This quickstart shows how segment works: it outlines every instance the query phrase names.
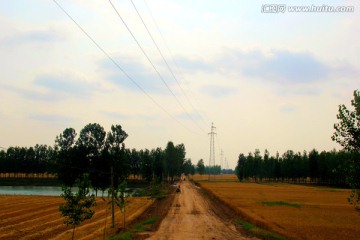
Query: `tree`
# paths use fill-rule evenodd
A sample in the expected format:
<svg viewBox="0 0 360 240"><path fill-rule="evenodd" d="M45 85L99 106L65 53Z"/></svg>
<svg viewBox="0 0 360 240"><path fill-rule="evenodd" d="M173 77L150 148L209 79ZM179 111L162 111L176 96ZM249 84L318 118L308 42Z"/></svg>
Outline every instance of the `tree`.
<svg viewBox="0 0 360 240"><path fill-rule="evenodd" d="M128 135L122 128L121 125L111 125L111 131L107 133L106 146L106 151L110 160L110 166L112 166L114 170L114 186L116 189L118 185L127 178L130 173L130 169L129 158L128 154L125 149L125 145L124 142Z"/></svg>
<svg viewBox="0 0 360 240"><path fill-rule="evenodd" d="M0 164L1 168L0 169L0 173L7 173L8 167L6 156L6 152L2 149L0 151Z"/></svg>
<svg viewBox="0 0 360 240"><path fill-rule="evenodd" d="M246 177L245 169L245 166L247 159L244 154L241 153L239 156L236 168L235 169L236 174L240 182L241 181Z"/></svg>
<svg viewBox="0 0 360 240"><path fill-rule="evenodd" d="M130 170L130 174L132 174L134 178L135 179L139 174L140 176L141 164L141 159L140 154L136 149L132 149L130 153L130 151L128 151L129 158Z"/></svg>
<svg viewBox="0 0 360 240"><path fill-rule="evenodd" d="M86 173L81 178L76 181L78 188L78 192L74 194L71 190L71 187L63 185L63 193L60 195L65 199L66 203L60 205L59 208L61 214L65 219L64 224L69 225L73 227L72 239L74 239L75 228L79 225L84 221L93 217L94 211L90 208L96 205L95 199L94 195L90 195L90 184L89 177Z"/></svg>
<svg viewBox="0 0 360 240"><path fill-rule="evenodd" d="M355 152L360 153L360 91L356 90L354 93L354 98L351 102L351 104L354 108L354 111L349 111L345 105L339 105L339 113L337 114L337 118L340 122L334 124L335 133L333 133L332 140L338 143L347 150L351 152Z"/></svg>
<svg viewBox="0 0 360 240"><path fill-rule="evenodd" d="M175 176L177 172L177 160L176 162L177 156L177 152L173 143L174 142L169 141L165 150L165 159L167 171L166 171L168 175L167 177L170 178L170 181L173 181Z"/></svg>
<svg viewBox="0 0 360 240"><path fill-rule="evenodd" d="M149 150L147 149L140 151L141 161L141 174L143 180L144 178L147 182L151 182L151 181L153 178L153 158Z"/></svg>
<svg viewBox="0 0 360 240"><path fill-rule="evenodd" d="M354 108L353 112L344 105L339 105L339 111L337 115L337 119L341 122L333 124L335 131L332 136L332 140L337 142L346 150L350 152L354 155L351 162L352 163L348 172L348 180L353 190L352 194L350 195L349 202L354 205L356 210L360 211L360 92L356 89L353 94L354 98L351 102L351 104Z"/></svg>
<svg viewBox="0 0 360 240"><path fill-rule="evenodd" d="M56 138L55 142L56 146L62 150L70 148L74 145L76 136L76 132L75 129L71 128L68 128L64 130L63 133L58 136L56 136Z"/></svg>
<svg viewBox="0 0 360 240"><path fill-rule="evenodd" d="M176 153L176 161L175 159L176 165L176 169L175 174L179 177L181 177L181 175L184 171L184 163L186 154L185 145L181 143L175 147Z"/></svg>
<svg viewBox="0 0 360 240"><path fill-rule="evenodd" d="M197 172L201 175L203 175L205 172L205 167L203 159L200 159L197 164Z"/></svg>
<svg viewBox="0 0 360 240"><path fill-rule="evenodd" d="M75 129L71 128L68 128L63 131L63 133L56 137L55 142L55 148L57 152L56 157L56 167L55 171L58 178L61 182L67 186L71 187L79 177L86 172L87 163L85 157L85 153L84 148L79 146L75 145L76 135Z"/></svg>
<svg viewBox="0 0 360 240"><path fill-rule="evenodd" d="M190 174L191 174L193 166L193 165L190 159L186 159L188 160L185 160L184 165L184 171L183 171L186 176Z"/></svg>
<svg viewBox="0 0 360 240"><path fill-rule="evenodd" d="M126 225L126 198L128 197L126 192L127 182L125 181L123 181L118 187L116 190L115 195L115 202L118 207L123 214L123 229L125 229Z"/></svg>
<svg viewBox="0 0 360 240"><path fill-rule="evenodd" d="M112 223L112 227L114 227L114 217L115 219L114 210L114 199L117 199L117 191L114 190L119 188L120 183L126 179L130 172L129 159L128 154L125 149L125 145L124 142L128 135L122 128L121 125L112 125L111 130L107 135L105 147L104 151L105 155L109 160L108 163L110 164L111 172L111 184L110 189L111 193Z"/></svg>
<svg viewBox="0 0 360 240"><path fill-rule="evenodd" d="M162 182L163 178L163 174L164 170L163 166L164 158L164 153L161 148L156 148L151 151L151 154L153 158L153 173L156 181L161 182Z"/></svg>
<svg viewBox="0 0 360 240"><path fill-rule="evenodd" d="M77 147L81 148L84 150L87 166L85 166L88 170L91 183L95 190L97 195L97 189L105 190L108 184L106 180L109 176L109 165L106 161L106 155L102 154L105 147L105 141L106 133L104 129L100 124L96 123L88 123L80 132L79 137L77 141Z"/></svg>
<svg viewBox="0 0 360 240"><path fill-rule="evenodd" d="M318 171L319 172L318 168L318 164L319 154L316 149L313 149L309 154L308 159L309 157L309 176L311 180L312 181L313 181L319 177Z"/></svg>

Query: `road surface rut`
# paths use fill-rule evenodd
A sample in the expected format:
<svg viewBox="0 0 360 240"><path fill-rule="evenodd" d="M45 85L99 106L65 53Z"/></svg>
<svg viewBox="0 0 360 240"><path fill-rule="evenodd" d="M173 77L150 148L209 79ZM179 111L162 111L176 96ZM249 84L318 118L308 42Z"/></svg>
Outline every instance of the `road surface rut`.
<svg viewBox="0 0 360 240"><path fill-rule="evenodd" d="M161 239L165 240L188 239L250 239L243 236L238 232L237 232L235 227L231 222L222 221L219 217L215 215L207 201L199 192L199 189L190 182L186 181L181 184L181 192L176 195L173 203L167 215L160 224L158 231L152 234L148 239L155 240Z"/></svg>

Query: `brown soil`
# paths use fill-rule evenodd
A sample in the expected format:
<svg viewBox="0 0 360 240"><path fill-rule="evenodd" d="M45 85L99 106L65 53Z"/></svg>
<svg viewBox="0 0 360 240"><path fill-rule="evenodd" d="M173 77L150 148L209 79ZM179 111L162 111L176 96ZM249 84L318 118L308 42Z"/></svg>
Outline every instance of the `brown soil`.
<svg viewBox="0 0 360 240"><path fill-rule="evenodd" d="M0 196L0 239L14 240L19 239L71 239L72 231L72 227L66 227L63 223L64 219L60 216L59 209L59 204L65 201L60 197L36 196ZM117 207L115 211L115 228L111 228L111 214L109 209L109 205L104 202L100 197L97 200L98 205L94 208L95 213L92 219L86 221L76 228L75 235L75 239L102 239L104 228L106 229L105 236L113 235L123 224L123 216ZM130 198L127 204L126 222L129 223L139 216L147 207L151 205L153 201L146 198ZM105 225L105 218L106 220L106 228Z"/></svg>
<svg viewBox="0 0 360 240"><path fill-rule="evenodd" d="M165 217L161 222L160 226L156 232L147 232L143 234L143 237L149 237L149 239L165 239L167 240L176 239L250 239L244 234L240 233L231 220L237 214L229 208L214 199L210 198L196 186L190 182L186 181L181 184L181 192L174 195L170 208Z"/></svg>
<svg viewBox="0 0 360 240"><path fill-rule="evenodd" d="M209 195L222 201L240 214L242 219L245 219L255 225L279 234L290 239L359 239L360 233L359 223L360 219L359 215L347 201L351 190L321 187L314 187L275 183L263 184L230 182L201 182L201 187L208 192ZM292 204L297 204L297 206L281 205L269 205L264 203L275 203L282 202Z"/></svg>

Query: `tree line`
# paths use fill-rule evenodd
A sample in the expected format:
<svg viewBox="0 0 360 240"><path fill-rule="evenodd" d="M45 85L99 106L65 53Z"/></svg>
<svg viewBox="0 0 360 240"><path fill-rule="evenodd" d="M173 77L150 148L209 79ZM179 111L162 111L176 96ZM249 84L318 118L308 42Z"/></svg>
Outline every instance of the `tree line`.
<svg viewBox="0 0 360 240"><path fill-rule="evenodd" d="M278 152L275 156L270 156L270 153L266 149L263 156L258 148L253 153L251 152L246 155L241 153L239 156L237 166L235 170L237 176L240 181L251 178L254 181L274 181L298 183L311 183L342 186L347 186L348 184L346 174L353 159L360 156L353 153L345 151L338 151L334 150L329 152L325 151L319 153L315 148L307 154L306 150L302 153L289 150L280 156Z"/></svg>
<svg viewBox="0 0 360 240"><path fill-rule="evenodd" d="M54 146L41 145L35 145L35 147L9 147L8 149L0 151L0 173L5 173L11 177L17 177L24 174L28 176L36 174L37 175L52 174L56 175L61 182L66 185L71 186L85 173L89 174L89 178L92 186L96 189L103 190L109 186L111 178L111 167L113 170L113 177L115 186L131 176L134 178L140 178L149 182L155 179L158 181L172 181L177 178L183 173L187 174L194 173L195 168L190 159L186 159L186 150L184 144L175 145L173 142L169 141L165 149L157 148L150 150L146 149L140 150L125 148L124 142L128 135L119 124L111 126L111 130L107 133L101 125L97 123L89 123L82 129L78 135L74 128L67 128L55 138L55 142Z"/></svg>

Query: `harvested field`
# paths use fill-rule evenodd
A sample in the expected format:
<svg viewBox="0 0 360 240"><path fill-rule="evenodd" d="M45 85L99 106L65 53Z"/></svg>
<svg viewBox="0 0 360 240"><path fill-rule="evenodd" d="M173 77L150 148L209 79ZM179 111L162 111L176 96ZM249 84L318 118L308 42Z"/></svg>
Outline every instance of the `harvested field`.
<svg viewBox="0 0 360 240"><path fill-rule="evenodd" d="M221 181L238 181L238 179L236 175L234 174L222 174L218 175L212 175L212 180ZM194 175L192 175L191 178L192 179L196 181L205 181L209 179L209 175L205 174L204 175L196 174Z"/></svg>
<svg viewBox="0 0 360 240"><path fill-rule="evenodd" d="M259 226L278 233L293 239L357 239L360 235L360 216L347 201L350 190L338 189L322 187L314 187L286 184L263 184L247 183L225 182L201 182L201 186L210 193L220 199L232 208L237 210L243 218Z"/></svg>
<svg viewBox="0 0 360 240"><path fill-rule="evenodd" d="M63 223L64 218L60 217L59 204L65 202L61 197L39 196L9 196L1 195L0 198L0 239L58 239L71 239L72 231L71 226L67 227ZM111 213L110 206L105 203L101 198L97 198L97 206L94 208L95 212L93 218L84 222L75 230L75 239L102 239L105 223L105 216L107 210L106 227L106 236L113 234L123 226L123 216L119 209L115 207L115 221L116 227L111 229ZM128 222L134 219L142 213L153 201L146 198L134 198L128 198L126 213L126 221Z"/></svg>

